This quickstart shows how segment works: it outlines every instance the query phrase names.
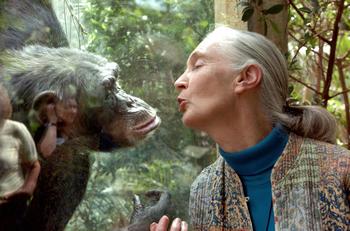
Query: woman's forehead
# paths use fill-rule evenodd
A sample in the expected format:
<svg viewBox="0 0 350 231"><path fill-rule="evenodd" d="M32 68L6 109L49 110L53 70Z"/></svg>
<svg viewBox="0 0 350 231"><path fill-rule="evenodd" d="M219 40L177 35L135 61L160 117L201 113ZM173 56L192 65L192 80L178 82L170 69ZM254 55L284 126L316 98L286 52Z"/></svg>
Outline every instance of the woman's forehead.
<svg viewBox="0 0 350 231"><path fill-rule="evenodd" d="M220 47L218 43L216 42L211 42L213 41L207 42L203 41L196 47L189 57L189 61L193 59L203 58L210 59L214 59L221 58L223 57L220 51L219 47Z"/></svg>
<svg viewBox="0 0 350 231"><path fill-rule="evenodd" d="M218 41L211 39L205 38L207 39L205 39L196 47L194 51L203 52L204 52L212 47L216 45L217 47Z"/></svg>
<svg viewBox="0 0 350 231"><path fill-rule="evenodd" d="M74 98L66 98L68 99L63 99L59 101L58 100L58 104L65 105L76 105L77 103L76 99Z"/></svg>

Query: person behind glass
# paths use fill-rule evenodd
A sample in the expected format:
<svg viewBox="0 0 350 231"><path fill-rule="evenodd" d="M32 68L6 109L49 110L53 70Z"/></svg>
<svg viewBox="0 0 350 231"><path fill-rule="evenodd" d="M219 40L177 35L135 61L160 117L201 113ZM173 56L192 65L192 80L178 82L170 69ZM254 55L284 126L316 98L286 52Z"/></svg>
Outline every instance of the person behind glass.
<svg viewBox="0 0 350 231"><path fill-rule="evenodd" d="M40 172L40 166L34 141L24 124L16 121L10 120L12 112L12 107L6 89L0 85L0 230L19 230L23 218L27 208L27 204L33 193L36 186L38 177Z"/></svg>
<svg viewBox="0 0 350 231"><path fill-rule="evenodd" d="M39 128L35 134L35 140L37 144L38 151L44 158L48 158L54 151L57 145L61 145L62 144L73 136L75 123L78 113L78 105L76 99L72 96L68 97L64 99L58 100L55 95L51 95L45 92L43 97L45 97L47 101L47 104L43 104L42 108L38 110L40 119L44 124Z"/></svg>
<svg viewBox="0 0 350 231"><path fill-rule="evenodd" d="M334 144L336 140L335 134L336 122L333 116L322 107L288 105L288 73L285 58L274 44L261 35L251 32L234 30L223 26L217 28L204 39L191 54L187 62L187 69L175 82L176 89L180 92L178 97L179 109L183 113L182 120L185 126L205 132L218 144L219 156L215 162L203 170L191 186L189 211L192 230L350 230L350 154L348 150ZM153 230L165 230L166 225L154 224Z"/></svg>

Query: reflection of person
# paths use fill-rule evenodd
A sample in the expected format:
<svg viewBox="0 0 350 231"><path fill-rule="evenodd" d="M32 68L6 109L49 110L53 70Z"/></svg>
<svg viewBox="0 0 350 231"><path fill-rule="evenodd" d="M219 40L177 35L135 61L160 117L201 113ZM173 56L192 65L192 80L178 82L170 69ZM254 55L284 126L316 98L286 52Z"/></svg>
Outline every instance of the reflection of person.
<svg viewBox="0 0 350 231"><path fill-rule="evenodd" d="M36 140L39 153L45 158L49 157L52 154L56 147L56 145L60 145L62 144L71 137L78 112L78 108L77 101L72 97L52 103L50 103L45 105L43 110L45 110L44 115L46 122L41 128L39 128L35 135L35 140Z"/></svg>
<svg viewBox="0 0 350 231"><path fill-rule="evenodd" d="M178 99L180 110L183 114L182 121L188 127L206 132L218 144L220 155L215 163L203 170L191 187L190 200L190 214L193 230L348 230L350 226L350 155L349 151L333 144L335 140L336 120L324 109L314 106L291 106L286 102L288 95L288 74L284 56L279 51L274 44L258 34L230 29L226 27L219 27L207 36L190 55L185 72L175 81L175 86L180 92Z"/></svg>
<svg viewBox="0 0 350 231"><path fill-rule="evenodd" d="M34 142L27 128L21 123L7 119L11 117L11 105L5 89L0 84L0 230L14 230L18 228L27 208L27 202L32 195L36 186L37 180L40 170L40 165L37 159L37 154Z"/></svg>

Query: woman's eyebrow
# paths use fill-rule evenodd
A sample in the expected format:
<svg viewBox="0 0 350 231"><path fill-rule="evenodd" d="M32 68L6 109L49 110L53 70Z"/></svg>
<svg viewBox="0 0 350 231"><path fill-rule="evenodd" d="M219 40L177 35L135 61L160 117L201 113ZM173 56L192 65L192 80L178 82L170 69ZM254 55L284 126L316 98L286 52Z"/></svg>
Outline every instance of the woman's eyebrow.
<svg viewBox="0 0 350 231"><path fill-rule="evenodd" d="M196 51L192 53L189 58L187 64L189 64L193 62L193 61L203 57L205 56L203 52L197 51Z"/></svg>

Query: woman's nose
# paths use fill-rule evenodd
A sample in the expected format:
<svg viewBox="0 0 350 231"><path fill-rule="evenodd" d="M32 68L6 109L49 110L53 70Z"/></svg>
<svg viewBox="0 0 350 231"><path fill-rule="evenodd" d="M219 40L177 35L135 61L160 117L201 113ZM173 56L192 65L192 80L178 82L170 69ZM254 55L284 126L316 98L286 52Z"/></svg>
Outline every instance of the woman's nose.
<svg viewBox="0 0 350 231"><path fill-rule="evenodd" d="M76 108L71 108L70 111L71 114L76 115L78 113L78 109Z"/></svg>
<svg viewBox="0 0 350 231"><path fill-rule="evenodd" d="M188 81L184 76L184 74L182 75L175 81L174 85L177 91L178 90L182 90L187 89L188 85Z"/></svg>

